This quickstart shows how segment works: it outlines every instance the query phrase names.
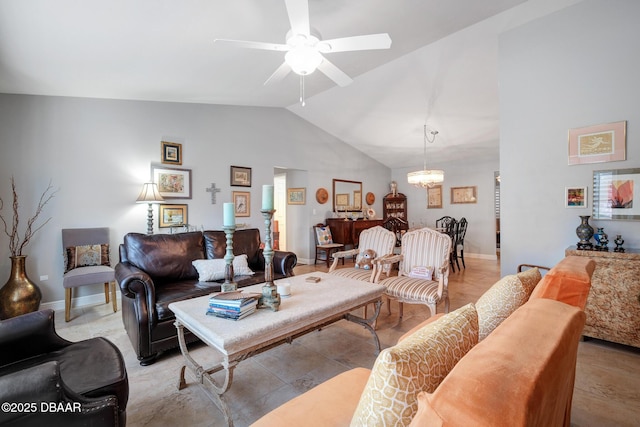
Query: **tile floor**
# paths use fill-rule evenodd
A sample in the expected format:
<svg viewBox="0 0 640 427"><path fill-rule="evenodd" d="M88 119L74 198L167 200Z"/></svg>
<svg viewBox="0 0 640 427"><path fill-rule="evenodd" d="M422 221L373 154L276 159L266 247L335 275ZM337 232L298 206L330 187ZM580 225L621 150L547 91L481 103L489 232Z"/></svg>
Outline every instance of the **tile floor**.
<svg viewBox="0 0 640 427"><path fill-rule="evenodd" d="M282 403L343 371L359 366L371 368L375 359L374 348L370 333L360 326L343 320L333 325L261 354L240 363L234 372L233 384L227 396L237 427L246 426ZM113 313L109 304L73 309L71 322L65 324L63 312L56 312L56 327L61 336L74 341L96 336L105 336L117 345L124 355L129 377L130 393L127 413L129 426L223 426L225 421L217 408L187 373L188 386L181 391L177 390L178 374L183 361L179 351L167 353L150 367L140 367L122 324L120 311ZM573 426L638 426L640 422L640 351L593 340L580 343L572 420ZM449 287L452 310L475 300L499 278L498 262L468 258L466 269L461 272L451 273ZM397 317L397 307L392 305L391 316L383 308L378 324L378 333L383 348L393 345L402 334L429 316L428 308L419 306L405 305L405 317L400 323ZM206 346L196 344L192 347L195 360L212 362L212 352ZM326 271L326 266L296 266L297 275L313 270Z"/></svg>

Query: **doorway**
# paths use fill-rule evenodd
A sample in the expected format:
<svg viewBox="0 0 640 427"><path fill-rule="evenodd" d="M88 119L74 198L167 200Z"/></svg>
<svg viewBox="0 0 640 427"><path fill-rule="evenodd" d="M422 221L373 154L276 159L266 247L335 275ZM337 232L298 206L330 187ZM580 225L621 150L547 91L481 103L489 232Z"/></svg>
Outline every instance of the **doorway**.
<svg viewBox="0 0 640 427"><path fill-rule="evenodd" d="M286 240L287 235L286 230L286 187L286 174L276 169L274 172L274 209L277 211L274 213L273 232L273 246L275 250L287 250Z"/></svg>

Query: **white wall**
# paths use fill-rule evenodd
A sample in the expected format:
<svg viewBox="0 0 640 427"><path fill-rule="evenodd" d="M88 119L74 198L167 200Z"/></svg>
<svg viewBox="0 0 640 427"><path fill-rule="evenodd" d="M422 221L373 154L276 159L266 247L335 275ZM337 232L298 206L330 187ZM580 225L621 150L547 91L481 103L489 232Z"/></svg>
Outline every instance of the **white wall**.
<svg viewBox="0 0 640 427"><path fill-rule="evenodd" d="M448 215L458 219L465 217L468 221L468 228L465 240L465 256L477 257L496 260L494 198L494 173L499 167L498 159L475 163L471 165L463 164L450 164L426 165L435 168L442 168L445 173L445 179L443 183L443 204L441 209L427 209L426 190L417 188L407 183L407 174L416 168L392 169L392 177L398 184L398 191L407 196L408 218L410 227L418 226L435 227L435 221L443 216ZM451 204L450 187L463 187L476 185L478 202L474 204Z"/></svg>
<svg viewBox="0 0 640 427"><path fill-rule="evenodd" d="M503 274L513 272L519 263L554 265L564 256L564 249L578 241L575 231L580 221L577 215L590 215L593 191L592 174L596 170L640 167L637 127L640 122L638 71L640 67L640 27L636 24L640 13L640 2L632 0L585 0L585 1L502 34L500 38L500 122L501 126L500 157L502 208L502 248L501 257ZM627 120L627 161L567 166L567 135L570 128ZM592 221L592 225L602 226L610 236L621 233L628 248L640 248L640 223L632 221ZM564 207L565 186L589 186L589 209L569 209Z"/></svg>
<svg viewBox="0 0 640 427"><path fill-rule="evenodd" d="M274 167L306 171L307 203L303 208L305 223L298 224L301 236L308 238L312 225L323 220L330 207L316 203L314 194L318 187L331 188L331 178L357 179L364 182L364 190L383 195L391 178L389 169L284 109L170 103L11 95L0 95L0 197L6 202L1 214L11 219L10 177L15 176L21 203L21 220L23 224L32 215L40 195L50 181L60 190L43 212L42 219L52 218L26 249L29 277L41 286L44 302L63 300L62 276L63 266L60 229L65 228L101 226L111 226L112 262L117 262L117 246L127 232L146 232L146 204L136 204L135 200L142 186L149 178L150 164L160 162L160 141L165 140L183 143L183 168L192 169L192 200L174 202L188 204L189 223L207 229L220 229L222 224L222 203L231 200L232 190L247 190L242 187L229 187L229 165L252 167L251 217L237 220L264 230L264 224L260 211L261 185L273 182ZM7 236L0 232L0 285L8 276L10 266ZM204 191L213 183L223 190L217 194L217 204L211 204L211 194ZM311 258L313 244L298 246L300 259ZM101 287L82 287L78 295L85 296L101 292ZM157 208L154 208L154 226L158 232ZM39 276L49 275L49 281L40 282Z"/></svg>

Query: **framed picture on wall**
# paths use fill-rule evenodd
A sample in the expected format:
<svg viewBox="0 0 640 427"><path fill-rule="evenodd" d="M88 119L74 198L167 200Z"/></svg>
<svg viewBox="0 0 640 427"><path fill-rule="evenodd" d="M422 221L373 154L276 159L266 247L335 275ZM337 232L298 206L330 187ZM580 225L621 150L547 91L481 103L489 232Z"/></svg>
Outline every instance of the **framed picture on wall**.
<svg viewBox="0 0 640 427"><path fill-rule="evenodd" d="M151 173L153 180L157 185L160 193L165 199L191 199L191 169L185 169L162 167L151 165Z"/></svg>
<svg viewBox="0 0 640 427"><path fill-rule="evenodd" d="M621 122L610 123L578 128L569 130L569 144L568 165L595 163L626 160L626 121L619 121Z"/></svg>
<svg viewBox="0 0 640 427"><path fill-rule="evenodd" d="M164 164L182 165L182 144L178 143L161 141L161 162Z"/></svg>
<svg viewBox="0 0 640 427"><path fill-rule="evenodd" d="M466 187L451 187L451 204L460 204L477 203L477 186L468 186Z"/></svg>
<svg viewBox="0 0 640 427"><path fill-rule="evenodd" d="M292 205L304 205L306 202L306 188L288 188L287 191L287 204Z"/></svg>
<svg viewBox="0 0 640 427"><path fill-rule="evenodd" d="M251 187L251 177L252 169L248 167L232 166L230 168L230 186Z"/></svg>
<svg viewBox="0 0 640 427"><path fill-rule="evenodd" d="M250 217L250 192L243 192L235 191L231 193L234 205L235 215L237 217Z"/></svg>
<svg viewBox="0 0 640 427"><path fill-rule="evenodd" d="M640 220L640 168L632 168L630 169L602 170L593 172L593 219L621 220Z"/></svg>
<svg viewBox="0 0 640 427"><path fill-rule="evenodd" d="M565 187L565 208L587 208L587 187Z"/></svg>
<svg viewBox="0 0 640 427"><path fill-rule="evenodd" d="M442 208L442 185L435 185L432 187L427 189L427 209Z"/></svg>
<svg viewBox="0 0 640 427"><path fill-rule="evenodd" d="M168 228L174 226L180 226L188 223L188 208L186 204L159 204L159 228Z"/></svg>

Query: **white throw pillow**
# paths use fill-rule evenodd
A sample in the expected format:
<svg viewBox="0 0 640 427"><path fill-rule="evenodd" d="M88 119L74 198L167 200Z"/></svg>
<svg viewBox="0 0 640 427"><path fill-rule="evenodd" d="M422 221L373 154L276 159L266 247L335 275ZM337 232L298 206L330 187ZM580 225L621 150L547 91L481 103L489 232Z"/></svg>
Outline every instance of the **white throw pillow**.
<svg viewBox="0 0 640 427"><path fill-rule="evenodd" d="M226 262L224 259L200 259L192 261L192 262L198 273L199 277L199 281L214 281L224 279ZM234 276L249 275L256 274L248 267L247 254L235 255L233 262Z"/></svg>

